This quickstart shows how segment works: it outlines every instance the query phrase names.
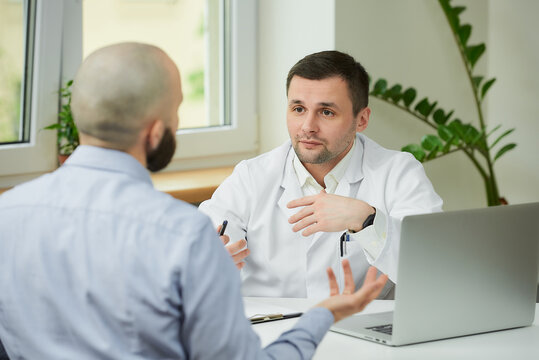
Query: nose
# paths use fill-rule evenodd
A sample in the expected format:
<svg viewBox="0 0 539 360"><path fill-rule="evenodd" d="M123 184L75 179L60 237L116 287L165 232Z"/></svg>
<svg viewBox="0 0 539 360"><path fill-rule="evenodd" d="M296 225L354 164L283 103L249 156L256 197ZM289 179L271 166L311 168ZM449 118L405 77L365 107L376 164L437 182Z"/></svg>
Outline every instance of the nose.
<svg viewBox="0 0 539 360"><path fill-rule="evenodd" d="M316 114L312 112L307 112L309 113L305 114L301 128L302 132L309 134L318 132L318 119L316 118Z"/></svg>

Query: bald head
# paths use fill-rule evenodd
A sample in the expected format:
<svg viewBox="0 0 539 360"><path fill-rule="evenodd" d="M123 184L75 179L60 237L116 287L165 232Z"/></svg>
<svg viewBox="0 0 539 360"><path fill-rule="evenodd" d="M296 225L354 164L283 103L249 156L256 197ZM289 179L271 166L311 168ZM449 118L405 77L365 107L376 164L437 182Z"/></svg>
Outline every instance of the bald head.
<svg viewBox="0 0 539 360"><path fill-rule="evenodd" d="M81 133L89 135L106 143L109 147L121 150L126 150L136 143L140 132L150 123L160 118L168 127L172 123L170 108L178 101L177 97L181 95L179 73L173 61L160 49L151 45L136 43L121 43L102 48L94 52L85 59L78 71L73 83L71 107L76 125Z"/></svg>

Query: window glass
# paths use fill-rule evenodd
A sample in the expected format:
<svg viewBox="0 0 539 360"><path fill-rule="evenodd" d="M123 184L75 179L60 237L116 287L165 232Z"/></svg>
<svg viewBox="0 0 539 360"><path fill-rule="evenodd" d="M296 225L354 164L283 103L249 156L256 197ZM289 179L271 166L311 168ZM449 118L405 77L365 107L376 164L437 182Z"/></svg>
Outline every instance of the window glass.
<svg viewBox="0 0 539 360"><path fill-rule="evenodd" d="M30 122L27 109L29 105L30 90L24 91L29 88L25 83L30 83L31 77L32 52L33 44L32 38L33 34L33 13L32 9L34 1L29 1L27 5L21 0L0 0L0 144L8 144L25 142L29 141L29 126ZM25 51L28 47L29 51Z"/></svg>
<svg viewBox="0 0 539 360"><path fill-rule="evenodd" d="M222 45L224 40L224 0L93 0L83 2L83 57L103 46L114 43L126 41L144 42L158 46L168 53L181 71L184 101L179 109L180 129L202 128L227 124L223 109L222 90L223 80L221 74L223 67Z"/></svg>

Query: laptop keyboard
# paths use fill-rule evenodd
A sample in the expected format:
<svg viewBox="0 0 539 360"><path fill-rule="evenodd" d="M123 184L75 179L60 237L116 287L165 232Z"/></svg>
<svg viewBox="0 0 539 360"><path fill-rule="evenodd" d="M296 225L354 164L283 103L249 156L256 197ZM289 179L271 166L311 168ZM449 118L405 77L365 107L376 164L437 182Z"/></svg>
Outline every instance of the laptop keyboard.
<svg viewBox="0 0 539 360"><path fill-rule="evenodd" d="M382 325L370 327L365 328L367 329L379 332L390 335L392 335L392 324L388 324L384 325Z"/></svg>

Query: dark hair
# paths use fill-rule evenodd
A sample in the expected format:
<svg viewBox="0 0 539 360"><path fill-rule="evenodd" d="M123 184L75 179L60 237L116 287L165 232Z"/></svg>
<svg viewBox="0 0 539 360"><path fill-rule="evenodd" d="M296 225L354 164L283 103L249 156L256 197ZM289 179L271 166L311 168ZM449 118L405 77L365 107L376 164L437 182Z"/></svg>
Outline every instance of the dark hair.
<svg viewBox="0 0 539 360"><path fill-rule="evenodd" d="M338 76L345 80L348 86L349 92L353 107L354 117L364 108L368 105L368 94L369 84L368 75L362 65L349 55L338 51L323 51L318 53L310 54L299 61L290 69L287 79L286 90L287 96L291 81L294 76L302 77L311 80L321 80L332 77Z"/></svg>

